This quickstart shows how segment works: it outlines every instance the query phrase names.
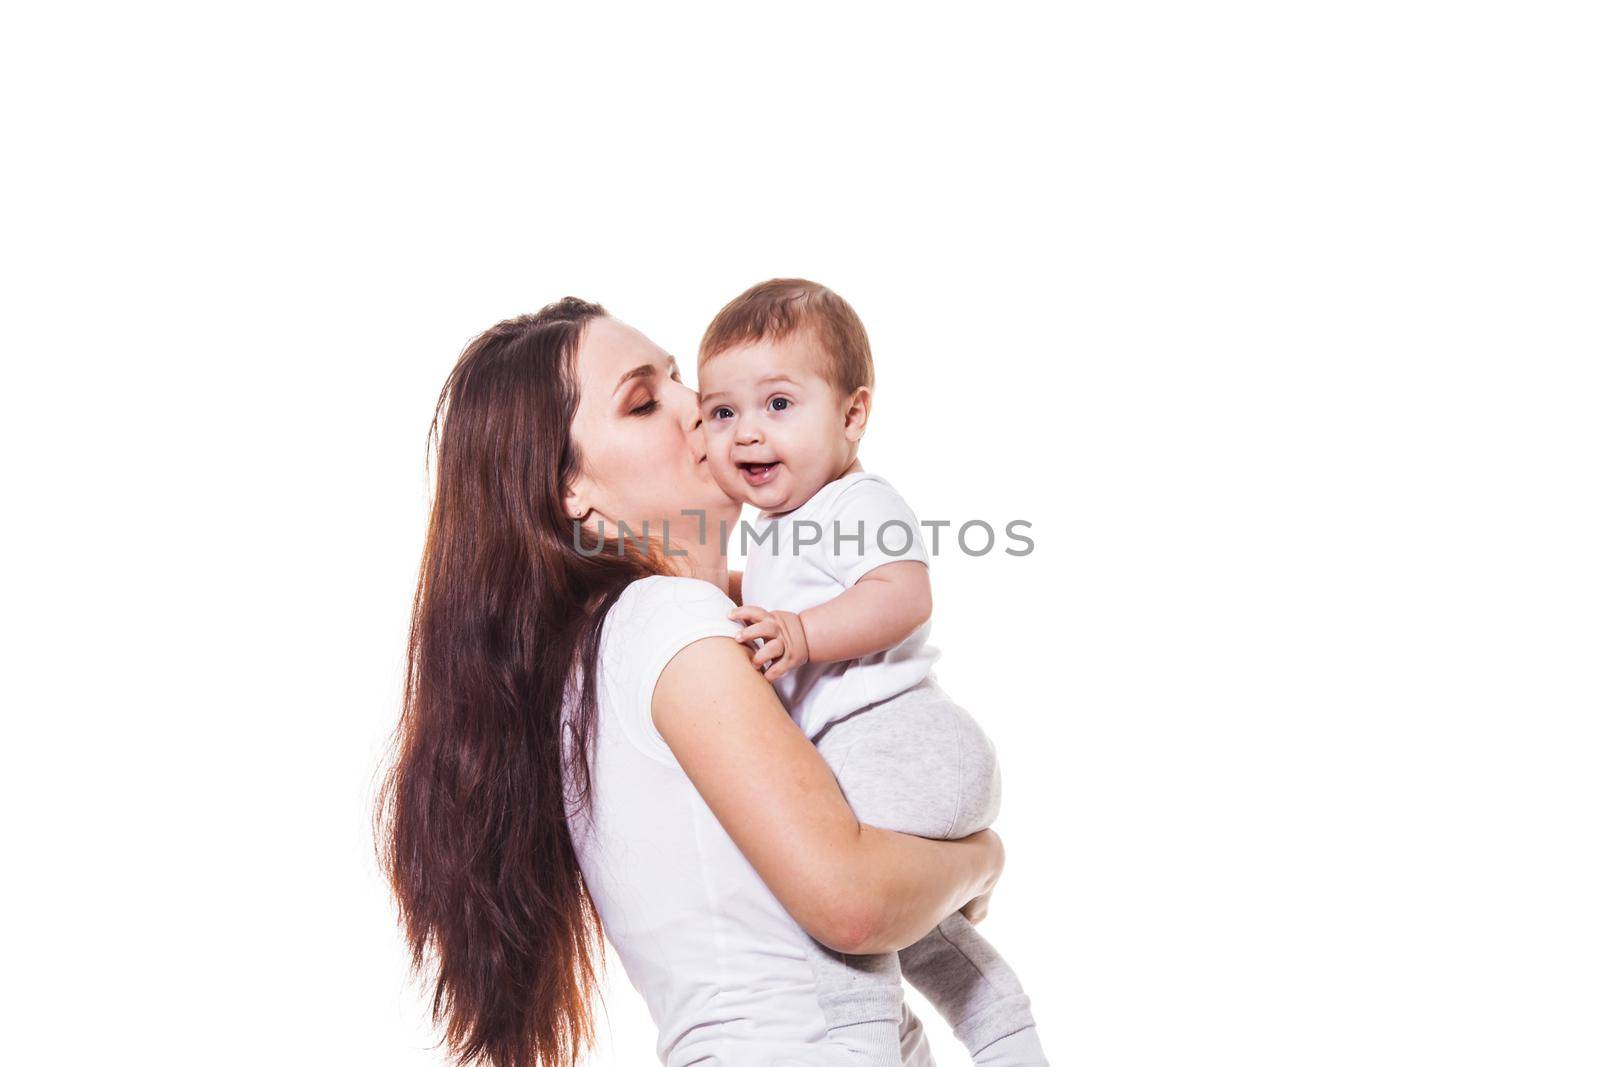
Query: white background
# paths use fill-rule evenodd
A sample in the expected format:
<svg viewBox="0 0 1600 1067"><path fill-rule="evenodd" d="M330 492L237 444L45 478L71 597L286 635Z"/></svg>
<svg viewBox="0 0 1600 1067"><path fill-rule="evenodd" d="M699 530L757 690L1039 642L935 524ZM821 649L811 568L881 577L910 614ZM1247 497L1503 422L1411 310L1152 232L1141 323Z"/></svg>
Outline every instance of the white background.
<svg viewBox="0 0 1600 1067"><path fill-rule="evenodd" d="M985 927L1029 985L1054 1064L1595 1064L1600 1057L1597 681L1597 38L1585 4L1209 3L766 5L37 5L7 14L0 50L4 116L5 662L6 1022L0 1057L15 1063L438 1064L422 996L411 986L366 823L376 772L397 713L403 641L426 511L425 432L438 387L475 331L568 293L599 301L686 360L715 309L750 283L778 274L814 277L850 298L870 328L881 386L864 456L928 518L1029 519L1039 548L1029 558L941 556L934 569L941 679L990 729L1005 763L1007 868ZM653 1063L654 1028L618 968L600 1065ZM963 1058L928 1012L942 1064Z"/></svg>

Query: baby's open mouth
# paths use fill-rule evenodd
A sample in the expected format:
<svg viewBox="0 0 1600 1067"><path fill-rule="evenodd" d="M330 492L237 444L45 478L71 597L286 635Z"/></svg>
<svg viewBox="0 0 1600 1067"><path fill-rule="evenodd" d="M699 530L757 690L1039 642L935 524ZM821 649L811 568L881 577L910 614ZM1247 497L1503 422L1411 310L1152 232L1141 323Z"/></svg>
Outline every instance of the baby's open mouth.
<svg viewBox="0 0 1600 1067"><path fill-rule="evenodd" d="M759 486L771 480L775 473L778 466L777 462L769 463L738 463L737 466L746 482L753 486Z"/></svg>

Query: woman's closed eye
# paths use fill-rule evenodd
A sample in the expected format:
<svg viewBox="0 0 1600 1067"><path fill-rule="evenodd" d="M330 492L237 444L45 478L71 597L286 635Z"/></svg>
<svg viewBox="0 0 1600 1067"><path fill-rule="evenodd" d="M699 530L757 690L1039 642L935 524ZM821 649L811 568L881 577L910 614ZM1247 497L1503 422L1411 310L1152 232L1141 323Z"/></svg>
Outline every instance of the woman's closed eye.
<svg viewBox="0 0 1600 1067"><path fill-rule="evenodd" d="M653 397L628 411L630 415L641 416L649 415L659 407L659 401Z"/></svg>

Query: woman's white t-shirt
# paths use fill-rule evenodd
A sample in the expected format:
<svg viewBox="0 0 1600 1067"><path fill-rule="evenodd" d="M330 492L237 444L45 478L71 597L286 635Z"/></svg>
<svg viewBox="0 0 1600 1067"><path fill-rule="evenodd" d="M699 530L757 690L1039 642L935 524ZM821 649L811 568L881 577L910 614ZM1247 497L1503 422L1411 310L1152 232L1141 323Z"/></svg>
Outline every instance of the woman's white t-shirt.
<svg viewBox="0 0 1600 1067"><path fill-rule="evenodd" d="M586 810L569 799L569 824L583 874L605 930L635 989L643 996L659 1032L657 1054L666 1065L708 1064L800 1067L851 1062L842 1049L829 1043L805 947L808 937L772 894L708 808L653 724L650 707L659 674L678 651L705 636L735 636L741 627L727 618L734 604L720 589L697 579L656 575L636 581L625 589L604 620L598 662L598 711L593 750L593 788ZM576 784L569 778L569 796L576 797Z"/></svg>

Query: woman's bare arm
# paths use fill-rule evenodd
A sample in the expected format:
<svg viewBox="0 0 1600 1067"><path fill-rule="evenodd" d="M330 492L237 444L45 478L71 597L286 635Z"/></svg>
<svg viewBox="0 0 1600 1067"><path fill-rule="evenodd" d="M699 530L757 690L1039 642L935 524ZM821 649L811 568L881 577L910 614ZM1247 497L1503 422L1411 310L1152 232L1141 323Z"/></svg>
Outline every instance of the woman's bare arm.
<svg viewBox="0 0 1600 1067"><path fill-rule="evenodd" d="M780 902L807 933L835 950L855 954L894 951L914 943L943 919L993 887L1005 859L997 834L987 830L955 841L931 840L860 824L824 760L786 712L767 681L750 665L748 652L731 638L713 637L697 641L681 650L662 672L654 692L651 714L658 730L713 813Z"/></svg>

